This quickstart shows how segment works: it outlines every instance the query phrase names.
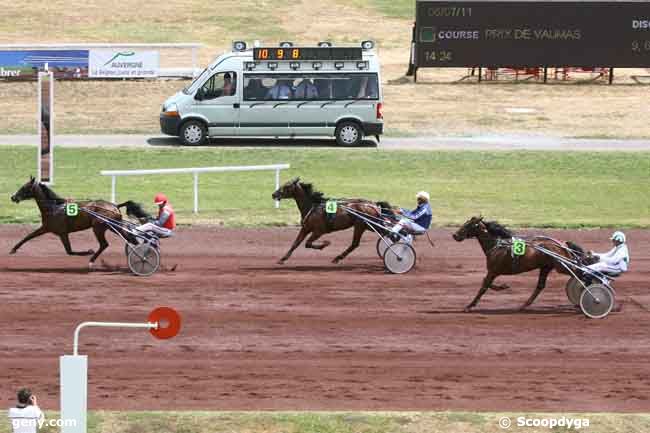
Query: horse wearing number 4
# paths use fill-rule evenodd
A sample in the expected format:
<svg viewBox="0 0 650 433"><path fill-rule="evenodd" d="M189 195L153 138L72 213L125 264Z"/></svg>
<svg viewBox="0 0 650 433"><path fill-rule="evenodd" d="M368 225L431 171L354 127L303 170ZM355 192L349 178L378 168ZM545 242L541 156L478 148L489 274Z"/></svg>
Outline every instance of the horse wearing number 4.
<svg viewBox="0 0 650 433"><path fill-rule="evenodd" d="M486 257L487 265L487 273L477 295L470 304L466 306L465 311L469 311L476 306L489 288L498 291L507 289L508 285L497 285L493 283L499 275L513 275L540 269L537 287L528 300L522 305L521 309L525 309L533 303L545 287L548 276L553 269L560 273L570 275L566 267L550 255L537 249L549 251L571 261L582 262L588 259L583 249L579 246L571 242L562 242L546 237L535 237L524 240L515 238L512 232L496 222L484 221L483 217L471 217L452 237L459 242L471 238L477 239Z"/></svg>
<svg viewBox="0 0 650 433"><path fill-rule="evenodd" d="M314 190L312 184L300 182L300 177L286 183L272 194L273 200L294 199L300 211L302 228L288 252L279 260L280 264L284 263L298 246L307 238L305 247L320 250L330 245L330 241L315 242L326 233L343 230L353 227L354 229L352 244L343 252L334 259L332 263L338 263L359 246L362 235L368 227L367 223L350 212L336 205L334 201L324 197L323 193ZM354 212L376 218L382 218L382 213L388 212L392 213L389 203L383 202L375 202L363 199L346 199L337 201Z"/></svg>

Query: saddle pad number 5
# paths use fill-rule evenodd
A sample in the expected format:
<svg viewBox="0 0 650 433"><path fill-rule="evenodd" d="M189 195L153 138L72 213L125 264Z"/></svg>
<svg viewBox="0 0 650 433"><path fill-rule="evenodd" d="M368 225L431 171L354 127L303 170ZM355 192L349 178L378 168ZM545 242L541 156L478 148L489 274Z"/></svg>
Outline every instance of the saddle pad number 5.
<svg viewBox="0 0 650 433"><path fill-rule="evenodd" d="M65 212L68 217L73 217L78 215L79 213L78 204L76 203L67 203L65 206Z"/></svg>
<svg viewBox="0 0 650 433"><path fill-rule="evenodd" d="M522 240L514 240L512 244L512 248L514 256L521 256L525 255L526 251L526 242Z"/></svg>
<svg viewBox="0 0 650 433"><path fill-rule="evenodd" d="M334 200L330 200L326 202L326 213L331 214L335 214L337 211L337 201Z"/></svg>

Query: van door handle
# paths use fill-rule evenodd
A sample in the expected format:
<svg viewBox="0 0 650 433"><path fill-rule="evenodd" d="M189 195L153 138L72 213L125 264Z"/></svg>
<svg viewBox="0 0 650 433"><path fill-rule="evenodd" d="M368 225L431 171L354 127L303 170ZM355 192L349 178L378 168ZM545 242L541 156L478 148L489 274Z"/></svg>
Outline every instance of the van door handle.
<svg viewBox="0 0 650 433"><path fill-rule="evenodd" d="M240 104L238 103L234 103L233 106L233 108L238 109L240 108Z"/></svg>

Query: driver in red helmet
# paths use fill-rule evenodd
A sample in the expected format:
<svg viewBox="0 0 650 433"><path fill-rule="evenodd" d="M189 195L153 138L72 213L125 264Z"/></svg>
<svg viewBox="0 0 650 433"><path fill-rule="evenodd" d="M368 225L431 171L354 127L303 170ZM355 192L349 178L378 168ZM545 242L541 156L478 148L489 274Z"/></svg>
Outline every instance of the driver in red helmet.
<svg viewBox="0 0 650 433"><path fill-rule="evenodd" d="M152 232L161 237L172 237L173 231L176 227L174 211L165 194L159 193L154 197L154 202L159 208L158 218L151 222L137 227L138 230L144 232Z"/></svg>

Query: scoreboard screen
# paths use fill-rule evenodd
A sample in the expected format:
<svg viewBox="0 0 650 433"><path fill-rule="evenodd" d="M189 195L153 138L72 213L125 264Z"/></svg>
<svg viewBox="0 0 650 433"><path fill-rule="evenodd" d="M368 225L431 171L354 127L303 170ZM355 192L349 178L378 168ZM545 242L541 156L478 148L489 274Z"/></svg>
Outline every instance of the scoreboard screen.
<svg viewBox="0 0 650 433"><path fill-rule="evenodd" d="M254 60L259 61L264 61L268 60L277 61L287 60L292 61L347 61L362 60L362 49L354 47L313 47L309 48L291 47L263 47L261 48L254 48L253 52Z"/></svg>
<svg viewBox="0 0 650 433"><path fill-rule="evenodd" d="M566 66L583 67L650 67L650 2L642 1L462 1L418 1L416 9L415 48L415 63L417 67L499 66L512 67Z"/></svg>

